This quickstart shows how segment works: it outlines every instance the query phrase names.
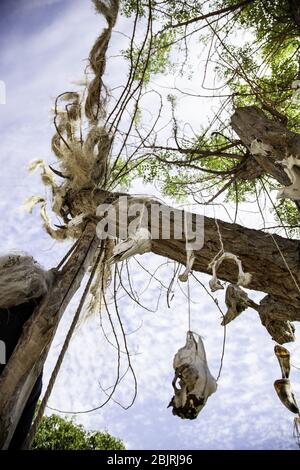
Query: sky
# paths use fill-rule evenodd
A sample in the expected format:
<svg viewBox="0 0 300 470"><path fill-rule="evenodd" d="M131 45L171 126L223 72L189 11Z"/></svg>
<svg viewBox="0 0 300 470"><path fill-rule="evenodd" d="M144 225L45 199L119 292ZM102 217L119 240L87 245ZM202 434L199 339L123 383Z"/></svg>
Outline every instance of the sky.
<svg viewBox="0 0 300 470"><path fill-rule="evenodd" d="M228 326L224 363L217 391L209 400L198 418L193 421L185 421L173 416L167 406L172 396L173 357L179 347L183 347L188 324L186 287L175 284L173 300L169 309L163 295L158 308L159 284L153 281L148 285L149 277L135 260L130 260L130 267L134 288L138 292L143 292L142 301L148 310L142 308L124 297L120 302L120 312L128 337L128 341L138 382L138 396L132 407L126 410L133 393L133 382L128 374L122 383L115 398L123 407L114 401L92 413L69 415L90 430L106 430L123 440L128 449L295 449L296 445L292 438L293 416L282 406L273 389L273 382L280 377L280 370L273 352L274 344L253 310L249 309ZM89 50L104 24L103 19L95 14L91 2L79 0L1 0L0 5L0 78L6 85L6 104L0 104L0 197L1 251L22 250L29 252L46 268L55 266L68 248L68 243L54 242L43 230L38 210L29 215L20 209L25 199L33 195L43 195L45 191L37 174L29 175L27 169L33 159L42 158L52 164L55 160L49 148L53 131L51 108L57 94L74 87L73 82L82 78ZM79 326L72 341L48 404L47 415L54 408L66 411L83 411L99 406L105 399L104 389L111 387L116 373L116 351L105 339L101 328L99 314ZM210 370L215 377L219 370L223 337L220 314L200 285L191 281L192 300L191 309L192 329L202 335L207 352ZM71 303L62 320L45 366L44 381L46 385L78 301L77 295ZM173 273L173 264L151 254L146 254L138 260L152 272L158 267L159 277L167 283ZM183 115L194 121L199 120L199 104L191 100L181 104ZM113 59L107 73L107 82L112 86L120 76L117 60ZM245 205L241 222L248 226L257 226L257 220ZM299 343L288 345L295 365L300 364ZM292 377L296 394L300 394L300 372L293 368ZM136 185L136 192L157 193L157 188ZM115 32L112 39L114 47L122 47L119 34ZM113 336L103 315L102 322L109 339ZM157 78L161 87L170 82L170 76ZM117 30L126 31L127 23L120 21ZM199 279L208 286L209 277L200 274ZM218 208L217 216L225 220L226 213ZM217 295L222 307L224 303L224 291ZM263 298L260 293L251 293L253 300Z"/></svg>

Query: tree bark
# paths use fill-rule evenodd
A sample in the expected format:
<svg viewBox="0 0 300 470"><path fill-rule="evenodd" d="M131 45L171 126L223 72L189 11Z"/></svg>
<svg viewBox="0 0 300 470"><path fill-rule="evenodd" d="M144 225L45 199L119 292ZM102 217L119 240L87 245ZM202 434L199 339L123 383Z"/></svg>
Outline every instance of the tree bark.
<svg viewBox="0 0 300 470"><path fill-rule="evenodd" d="M252 273L252 279L248 287L251 289L267 293L281 300L285 304L299 308L300 294L296 289L295 282L289 274L286 264L287 263L297 282L300 283L299 242L295 240L289 240L279 236L267 234L260 231L246 228L237 224L232 224L217 220L225 251L233 253L242 260L244 271ZM205 239L203 248L195 253L196 256L193 269L205 273L210 274L209 264L221 248L217 233L215 220L204 216ZM182 264L186 264L186 255L184 236L182 240L152 240L152 251L157 254L178 261ZM231 263L225 261L218 270L218 278L233 283L237 282L237 268ZM300 311L294 311L291 320L300 320Z"/></svg>
<svg viewBox="0 0 300 470"><path fill-rule="evenodd" d="M280 162L290 155L296 156L300 154L300 135L287 129L285 125L269 118L258 108L253 106L238 108L233 115L231 119L231 126L245 145L250 149L252 141L256 139L260 141L271 148L268 156L258 155L253 155L259 165L264 169L266 173L274 177L281 185L288 185L291 183Z"/></svg>
<svg viewBox="0 0 300 470"><path fill-rule="evenodd" d="M95 227L94 223L89 223L86 228L75 250L61 271L54 271L54 281L51 289L25 325L23 333L14 352L0 377L0 449L7 449L12 436L28 397L37 378L41 371L61 317L72 297L79 287L83 277L92 260L99 242L95 235Z"/></svg>
<svg viewBox="0 0 300 470"><path fill-rule="evenodd" d="M282 186L289 186L291 182L280 162L289 156L300 157L300 135L287 129L285 125L269 118L258 108L254 106L248 107L238 108L233 115L231 119L231 125L244 144L251 150L251 143L256 139L269 148L268 155L252 155L261 168L279 182ZM300 213L300 200L295 200L295 205Z"/></svg>

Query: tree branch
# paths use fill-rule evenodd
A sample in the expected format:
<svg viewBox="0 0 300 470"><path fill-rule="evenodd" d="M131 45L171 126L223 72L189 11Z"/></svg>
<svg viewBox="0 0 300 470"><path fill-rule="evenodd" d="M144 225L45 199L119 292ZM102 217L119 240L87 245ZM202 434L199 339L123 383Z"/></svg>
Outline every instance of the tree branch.
<svg viewBox="0 0 300 470"><path fill-rule="evenodd" d="M251 150L251 144L255 139L259 141L264 145L268 147L268 155L258 154L253 155L253 157L264 171L270 175L284 186L288 186L292 183L285 172L283 167L280 162L291 155L296 156L300 156L300 135L288 129L284 124L269 118L256 106L237 108L231 119L231 126L245 145ZM294 202L300 212L300 201L294 201Z"/></svg>
<svg viewBox="0 0 300 470"><path fill-rule="evenodd" d="M299 307L300 293L297 289L296 283L300 284L299 241L288 239L258 230L250 229L240 225L225 222L217 220L225 250L234 253L241 259L244 269L252 274L252 280L248 288L267 293L281 299L283 303ZM170 222L170 236L167 240L162 237L160 222L160 232L158 240L152 240L152 251L157 254L182 263L186 264L186 252L184 231L182 227L181 239L174 239L174 209L154 199L135 197L125 193L112 193L108 191L96 190L83 190L79 192L70 192L68 203L72 211L75 215L79 214L83 207L94 207L103 204L115 203L120 196L127 196L129 203L144 203L149 215L149 227L151 231L151 205L160 205L164 212L169 211L171 215ZM215 219L203 216L204 226L204 247L195 253L196 257L194 265L194 270L210 274L208 266L211 261L220 250L220 242L217 231L217 227ZM237 276L232 264L225 262L217 273L223 281L236 282ZM185 221L185 212L176 209L181 215L180 219ZM193 214L193 230L196 230L196 214ZM288 269L292 272L294 279L289 273ZM300 314L296 318L300 320Z"/></svg>
<svg viewBox="0 0 300 470"><path fill-rule="evenodd" d="M185 21L183 21L173 25L169 25L164 28L161 32L173 28L187 26L193 23L198 22L204 19L208 19L209 18L227 13L233 12L240 8L241 8L254 2L256 0L245 0L241 2L218 10L217 10L195 17Z"/></svg>
<svg viewBox="0 0 300 470"><path fill-rule="evenodd" d="M268 155L253 155L253 156L266 173L274 177L280 184L287 185L291 183L280 162L289 155L299 155L300 151L300 135L287 129L287 127L281 123L268 118L257 106L249 106L247 107L237 108L231 119L231 126L245 145L251 150L251 143L256 139L260 141L265 145L269 147Z"/></svg>

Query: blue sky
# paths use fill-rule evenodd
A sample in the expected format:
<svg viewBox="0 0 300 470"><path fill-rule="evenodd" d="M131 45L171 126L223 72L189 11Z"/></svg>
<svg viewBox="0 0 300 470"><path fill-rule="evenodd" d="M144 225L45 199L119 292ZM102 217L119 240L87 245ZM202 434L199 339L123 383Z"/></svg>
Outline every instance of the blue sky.
<svg viewBox="0 0 300 470"><path fill-rule="evenodd" d="M121 303L120 313L128 332L133 332L128 337L132 358L138 379L138 397L132 408L125 410L113 402L97 412L77 415L75 419L90 429L106 429L124 440L128 449L291 449L296 447L292 438L293 417L280 403L273 389L273 381L280 377L279 368L273 353L274 344L262 326L255 312L250 309L229 325L224 365L217 392L211 397L196 421L187 422L173 416L167 406L172 395L172 361L176 350L184 344L187 325L187 308L185 296L176 284L170 310L163 297L158 311L152 313L133 304L125 297ZM43 230L37 210L30 216L19 209L28 196L45 193L38 175L28 175L27 168L30 161L41 157L50 162L55 161L49 147L53 129L50 109L56 95L72 87L72 81L82 78L83 71L90 48L104 23L94 12L91 2L79 0L18 0L0 3L0 79L5 81L7 89L6 105L0 105L0 196L1 252L17 249L28 251L47 268L53 267L67 250L68 245L54 242ZM98 405L105 399L99 383L105 388L112 385L116 367L116 353L104 339L100 326L99 317L95 316L79 328L71 344L49 403L52 407L67 410L85 410ZM223 331L220 325L220 315L210 299L199 285L192 285L192 328L203 336L212 373L217 374L221 355ZM76 296L63 319L45 367L45 385L77 302ZM135 290L144 291L149 278L133 259L130 264ZM157 284L152 283L146 290L142 298L144 304L154 311L159 292ZM115 398L126 406L132 393L132 382L128 375ZM154 270L163 260L148 253L139 259L149 270ZM198 110L191 102L183 104L182 112L198 119ZM160 277L165 280L171 278L173 265L160 268ZM108 69L107 82L114 83L116 79L116 63L112 63L112 67ZM250 227L257 223L254 216L245 212L242 222ZM289 345L296 364L300 362L299 345ZM293 369L293 375L296 393L300 393L299 371ZM114 47L119 47L120 35L113 35ZM171 77L161 77L161 84L166 84ZM150 193L157 190L149 187L142 190ZM203 282L208 283L208 276L200 276ZM218 217L225 218L225 213L217 212ZM224 294L218 295L221 306ZM121 21L118 28L127 28ZM108 327L103 317L105 327L110 335ZM262 295L252 293L258 299Z"/></svg>
<svg viewBox="0 0 300 470"><path fill-rule="evenodd" d="M1 32L5 40L7 41L13 37L17 39L29 34L37 34L53 21L55 21L58 15L63 13L68 8L72 5L72 0L38 0L34 1L22 0L2 0L0 7L1 16L0 21Z"/></svg>

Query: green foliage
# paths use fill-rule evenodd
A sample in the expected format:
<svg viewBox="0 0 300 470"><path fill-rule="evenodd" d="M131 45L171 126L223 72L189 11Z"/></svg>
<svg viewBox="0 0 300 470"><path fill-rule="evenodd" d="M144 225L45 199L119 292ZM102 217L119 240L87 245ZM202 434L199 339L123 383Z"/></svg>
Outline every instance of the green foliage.
<svg viewBox="0 0 300 470"><path fill-rule="evenodd" d="M52 415L43 417L32 447L35 450L124 450L125 448L121 440L113 437L106 432L88 432L80 425L75 424L72 420L62 418L56 415Z"/></svg>
<svg viewBox="0 0 300 470"><path fill-rule="evenodd" d="M299 129L299 103L295 103L292 99L293 94L292 83L299 78L299 61L300 57L299 38L299 29L292 17L288 0L268 1L264 0L254 2L247 8L243 9L237 17L237 22L240 27L240 37L245 30L252 33L251 37L241 46L227 44L226 48L223 52L224 62L218 70L228 81L230 87L237 97L235 101L235 106L257 105L265 111L271 111L272 116L284 117L289 123L289 128ZM231 0L222 3L229 6L237 2Z"/></svg>
<svg viewBox="0 0 300 470"><path fill-rule="evenodd" d="M279 224L285 223L288 225L287 230L288 234L292 237L295 236L300 237L300 219L299 212L294 203L287 199L280 201L276 208L276 212L275 217Z"/></svg>
<svg viewBox="0 0 300 470"><path fill-rule="evenodd" d="M143 160L141 164L137 167L136 172L136 177L141 178L142 178L145 183L149 183L155 180L159 180L159 173L161 177L162 176L167 176L168 172L165 166L160 165L160 162L156 159L148 158L144 160Z"/></svg>
<svg viewBox="0 0 300 470"><path fill-rule="evenodd" d="M197 15L201 14L203 1L197 1L189 2L174 0L169 0L165 2L151 0L152 12L155 18L161 20L165 19L164 26L168 26L173 22L171 21L178 23L182 21L185 21ZM147 8L149 4L148 2L141 2L141 0L124 0L121 2L122 12L126 17L134 16L138 11L140 17L145 16Z"/></svg>
<svg viewBox="0 0 300 470"><path fill-rule="evenodd" d="M134 164L125 160L124 158L120 157L119 157L117 161L115 163L114 168L112 172L111 179L113 181L118 180L119 189L123 191L127 191L129 188L132 181L134 177L134 171L133 173Z"/></svg>
<svg viewBox="0 0 300 470"><path fill-rule="evenodd" d="M137 0L123 0L123 10L127 17L135 15L138 10L140 24L145 26L151 16L153 31L152 39L147 39L141 51L141 44L125 54L136 65L134 78L143 82L143 86L147 87L155 75L172 71L174 75L181 73L190 53L189 40L194 36L193 46L205 47L206 61L193 64L195 71L203 70L204 77L209 63L219 80L214 90L208 87L211 93L231 95L231 99L224 102L224 107L207 128L200 130L195 138L185 142L185 136L176 122L176 145L181 147L176 151L162 145L132 170L135 177L141 177L146 183L157 182L163 193L180 201L189 194L204 193L213 196L226 187L223 194L225 201L241 202L252 200L264 191L258 179L250 175L249 179L240 169L247 158L251 158L249 150L238 141L230 148L225 147L237 138L232 132L228 118L236 107L256 105L270 117L285 124L288 129L300 132L300 122L299 113L300 99L295 99L295 90L291 85L300 78L300 30L292 14L289 0L249 0L243 7L236 8L243 0L195 0L188 2L177 0L162 1L150 0L151 12L148 3ZM274 214L284 224L296 226L299 218L293 202L277 202ZM231 7L232 11L225 15L213 16L213 12ZM170 99L174 122L176 95ZM276 182L264 174L264 180L270 180L269 189L276 186ZM209 19L199 20L200 15L210 13ZM297 229L292 228L289 234L295 234ZM182 63L182 69L178 64L179 59ZM231 178L236 173L237 177Z"/></svg>
<svg viewBox="0 0 300 470"><path fill-rule="evenodd" d="M232 185L228 188L226 196L226 201L230 201L235 203L236 201L241 202L247 202L252 199L253 199L253 195L257 189L258 184L257 184L256 180L239 180L236 185Z"/></svg>
<svg viewBox="0 0 300 470"><path fill-rule="evenodd" d="M150 39L136 47L127 49L122 51L123 55L132 65L134 72L133 76L134 80L146 84L150 82L151 75L161 73L165 73L168 69L172 69L172 67L169 56L175 35L174 31L162 32L159 36Z"/></svg>

